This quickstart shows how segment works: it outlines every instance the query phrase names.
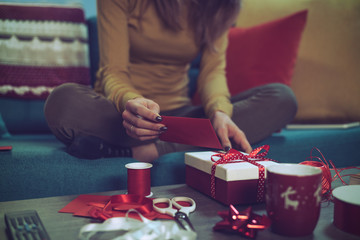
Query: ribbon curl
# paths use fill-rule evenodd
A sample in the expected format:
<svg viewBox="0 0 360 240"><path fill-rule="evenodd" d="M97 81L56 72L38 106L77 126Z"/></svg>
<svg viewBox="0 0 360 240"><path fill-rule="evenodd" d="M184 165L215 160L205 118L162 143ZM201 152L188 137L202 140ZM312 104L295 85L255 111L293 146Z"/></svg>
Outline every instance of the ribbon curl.
<svg viewBox="0 0 360 240"><path fill-rule="evenodd" d="M260 216L252 212L252 207L249 207L240 213L233 205L230 205L230 209L228 211L218 212L219 216L223 218L223 220L217 223L213 228L214 231L228 231L240 234L242 236L250 238L255 238L258 230L262 230L268 228L271 224L270 219L265 215Z"/></svg>
<svg viewBox="0 0 360 240"><path fill-rule="evenodd" d="M265 157L269 151L270 145L264 145L255 149L249 154L244 154L232 148L228 153L220 153L212 155L211 159L214 163L211 169L211 196L215 199L215 178L216 166L220 164L236 163L247 162L252 164L258 167L259 169L258 191L257 192L257 202L264 202L264 196L265 174L265 167L256 161L272 161L276 162L277 161ZM217 160L214 158L221 158ZM260 151L265 150L262 152Z"/></svg>
<svg viewBox="0 0 360 240"><path fill-rule="evenodd" d="M343 168L337 168L333 162L329 159L328 161L319 149L315 147L313 147L310 152L310 156L307 158L308 160L298 163L304 165L308 165L320 168L322 171L323 176L322 177L322 191L323 201L326 202L332 200L333 200L332 192L333 190L331 184L338 179L342 182L343 185L347 185L349 184L345 182L343 178L347 176L351 176L352 174L341 175L340 173L345 170L354 169L360 169L360 168L355 166L351 166ZM315 156L312 152L316 150L320 155L321 156ZM333 177L330 170L334 170L335 174Z"/></svg>

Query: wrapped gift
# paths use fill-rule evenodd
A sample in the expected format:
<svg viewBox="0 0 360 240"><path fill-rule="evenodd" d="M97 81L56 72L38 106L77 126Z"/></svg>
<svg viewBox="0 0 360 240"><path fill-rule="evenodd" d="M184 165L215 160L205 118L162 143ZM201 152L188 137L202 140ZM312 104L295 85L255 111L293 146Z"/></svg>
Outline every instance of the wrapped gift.
<svg viewBox="0 0 360 240"><path fill-rule="evenodd" d="M232 149L227 153L221 153L209 151L185 153L186 175L186 184L201 192L206 194L219 201L227 205L232 204L249 204L264 201L266 171L266 167L271 165L278 164L273 160L265 157L269 149L269 145L265 145L256 149L250 154L243 153Z"/></svg>

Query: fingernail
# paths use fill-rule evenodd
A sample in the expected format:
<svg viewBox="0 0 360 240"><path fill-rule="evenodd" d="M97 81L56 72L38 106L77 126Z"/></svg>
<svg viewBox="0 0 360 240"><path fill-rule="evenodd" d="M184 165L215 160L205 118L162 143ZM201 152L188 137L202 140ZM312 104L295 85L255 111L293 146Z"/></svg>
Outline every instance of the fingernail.
<svg viewBox="0 0 360 240"><path fill-rule="evenodd" d="M227 152L230 151L231 147L229 146L227 146L223 149Z"/></svg>
<svg viewBox="0 0 360 240"><path fill-rule="evenodd" d="M154 119L158 122L161 122L162 121L162 117L160 116L158 116Z"/></svg>
<svg viewBox="0 0 360 240"><path fill-rule="evenodd" d="M164 126L159 129L162 131L166 131L168 128L165 126Z"/></svg>

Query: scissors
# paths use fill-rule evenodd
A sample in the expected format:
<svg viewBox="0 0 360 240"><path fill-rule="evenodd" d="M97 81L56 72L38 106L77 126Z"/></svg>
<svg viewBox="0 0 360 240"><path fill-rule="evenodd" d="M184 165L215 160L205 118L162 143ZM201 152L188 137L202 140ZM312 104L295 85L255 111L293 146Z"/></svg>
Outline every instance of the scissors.
<svg viewBox="0 0 360 240"><path fill-rule="evenodd" d="M190 213L194 211L196 207L196 204L194 200L188 197L175 197L170 200L169 198L157 198L153 199L153 206L154 210L160 213L169 215L170 216L174 217L177 222L183 229L187 230L186 226L183 223L184 220L190 228L194 231L196 231L195 230L188 217ZM190 204L190 206L183 206L178 202L185 202ZM161 203L166 204L166 207L161 207L155 205L158 204ZM173 206L176 208L178 209L174 209Z"/></svg>

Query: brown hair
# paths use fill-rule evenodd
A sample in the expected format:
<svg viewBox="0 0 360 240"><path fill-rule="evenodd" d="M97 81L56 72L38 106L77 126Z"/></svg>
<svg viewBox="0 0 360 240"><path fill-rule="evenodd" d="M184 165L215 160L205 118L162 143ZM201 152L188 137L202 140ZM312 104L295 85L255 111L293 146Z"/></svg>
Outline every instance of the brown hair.
<svg viewBox="0 0 360 240"><path fill-rule="evenodd" d="M223 34L235 21L240 9L240 4L241 0L187 0L190 1L188 16L188 24L192 27L195 34L195 40L198 45L202 47L204 46L208 46L214 50L214 41ZM180 23L181 13L181 8L184 3L184 0L151 0L143 5L142 12L144 12L150 2L153 1L158 14L165 27L177 31L183 29Z"/></svg>

